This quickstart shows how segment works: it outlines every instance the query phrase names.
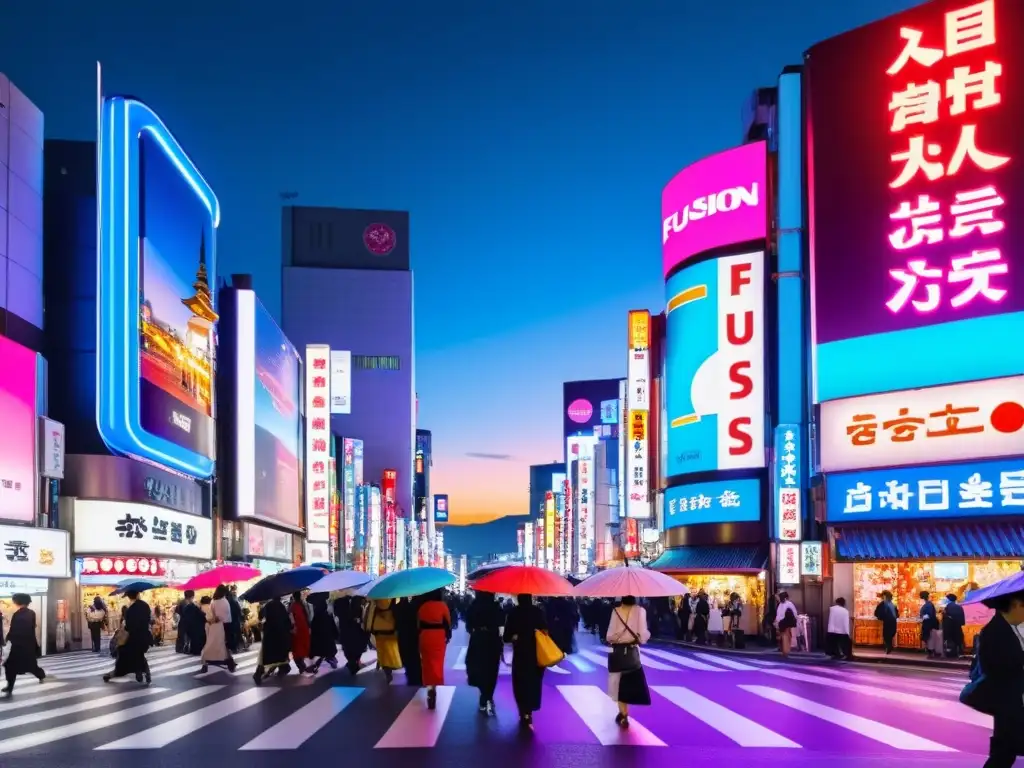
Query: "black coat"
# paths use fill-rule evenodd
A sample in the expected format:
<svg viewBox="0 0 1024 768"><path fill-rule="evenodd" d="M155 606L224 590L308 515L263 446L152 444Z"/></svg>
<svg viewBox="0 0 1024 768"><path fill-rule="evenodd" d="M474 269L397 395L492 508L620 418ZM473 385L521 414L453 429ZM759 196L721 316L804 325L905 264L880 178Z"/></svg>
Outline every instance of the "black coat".
<svg viewBox="0 0 1024 768"><path fill-rule="evenodd" d="M310 653L312 658L336 658L337 652L338 630L334 620L328 611L326 599L311 601L314 612L310 627L311 635Z"/></svg>
<svg viewBox="0 0 1024 768"><path fill-rule="evenodd" d="M541 709L543 670L537 663L536 631L547 629L546 621L543 613L538 606L515 606L506 622L503 638L505 642L513 645L512 677L513 691L520 714L529 714Z"/></svg>
<svg viewBox="0 0 1024 768"><path fill-rule="evenodd" d="M138 599L127 607L124 616L124 627L128 634L127 642L118 648L115 665L114 676L120 676L136 673L143 673L149 670L145 656L152 643L151 626L151 608L143 599Z"/></svg>
<svg viewBox="0 0 1024 768"><path fill-rule="evenodd" d="M266 667L276 664L289 664L292 631L290 615L280 599L275 599L267 602L261 609L260 614L263 624L263 638L260 651L260 664Z"/></svg>
<svg viewBox="0 0 1024 768"><path fill-rule="evenodd" d="M1010 716L1024 717L1024 651L1016 628L1011 626L998 611L980 632L979 662L983 673L990 686L990 694L998 711L1003 712ZM1024 732L1020 738L1024 743Z"/></svg>
<svg viewBox="0 0 1024 768"><path fill-rule="evenodd" d="M37 660L40 654L40 649L36 636L36 617L34 612L26 607L21 607L12 615L8 631L7 639L12 647L4 665L9 674L20 674L33 673L38 667Z"/></svg>
<svg viewBox="0 0 1024 768"><path fill-rule="evenodd" d="M492 696L496 686L504 648L500 631L506 618L500 606L493 598L477 597L469 607L466 618L466 627L470 635L466 659L467 676L469 685L477 688L488 697Z"/></svg>

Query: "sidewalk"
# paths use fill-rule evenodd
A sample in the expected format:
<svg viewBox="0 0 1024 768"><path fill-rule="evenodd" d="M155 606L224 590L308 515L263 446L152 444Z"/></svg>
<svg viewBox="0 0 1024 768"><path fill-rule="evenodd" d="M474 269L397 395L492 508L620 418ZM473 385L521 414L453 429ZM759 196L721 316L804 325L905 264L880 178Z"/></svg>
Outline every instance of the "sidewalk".
<svg viewBox="0 0 1024 768"><path fill-rule="evenodd" d="M970 668L971 659L929 659L924 654L906 651L896 651L887 656L883 649L869 648L855 648L853 662L914 666L925 668L965 670ZM704 645L657 636L651 640L679 647L711 653L769 659L782 659L781 653L777 648L757 645L741 649ZM831 658L823 652L794 651L790 655L790 660L811 663L832 662Z"/></svg>

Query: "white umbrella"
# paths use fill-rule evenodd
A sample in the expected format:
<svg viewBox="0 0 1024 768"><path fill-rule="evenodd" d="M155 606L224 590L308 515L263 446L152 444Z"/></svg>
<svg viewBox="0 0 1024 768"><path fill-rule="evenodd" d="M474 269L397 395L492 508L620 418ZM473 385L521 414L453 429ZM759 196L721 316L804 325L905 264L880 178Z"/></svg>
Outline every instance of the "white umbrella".
<svg viewBox="0 0 1024 768"><path fill-rule="evenodd" d="M311 585L308 589L311 593L315 593L339 591L361 587L371 581L371 577L367 574L360 571L344 570L329 573Z"/></svg>
<svg viewBox="0 0 1024 768"><path fill-rule="evenodd" d="M606 598L627 596L651 598L656 597L671 597L683 594L688 590L682 583L658 571L638 567L624 566L606 570L590 576L574 588L574 596L585 597Z"/></svg>

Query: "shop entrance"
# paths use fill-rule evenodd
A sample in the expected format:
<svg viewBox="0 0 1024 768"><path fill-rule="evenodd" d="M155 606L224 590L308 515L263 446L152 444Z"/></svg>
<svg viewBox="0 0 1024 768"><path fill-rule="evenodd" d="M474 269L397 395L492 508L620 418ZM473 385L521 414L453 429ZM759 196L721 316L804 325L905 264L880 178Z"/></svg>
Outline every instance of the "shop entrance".
<svg viewBox="0 0 1024 768"><path fill-rule="evenodd" d="M765 606L765 581L756 575L742 574L679 574L667 573L686 587L689 594L696 594L702 590L708 595L711 610L720 609L728 602L730 595L734 592L740 596L743 606L741 626L746 635L758 635L763 621Z"/></svg>

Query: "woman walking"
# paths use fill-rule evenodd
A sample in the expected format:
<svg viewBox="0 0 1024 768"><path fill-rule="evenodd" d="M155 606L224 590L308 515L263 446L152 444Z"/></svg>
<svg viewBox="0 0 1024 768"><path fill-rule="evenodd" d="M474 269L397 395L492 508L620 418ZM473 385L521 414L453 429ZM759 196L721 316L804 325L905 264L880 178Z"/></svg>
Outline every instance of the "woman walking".
<svg viewBox="0 0 1024 768"><path fill-rule="evenodd" d="M4 663L6 686L1 692L4 697L12 694L16 679L19 674L32 674L42 683L47 676L38 664L40 649L36 636L36 617L34 612L27 607L31 602L31 598L25 594L18 593L12 596L12 601L18 608L11 617L6 639L10 644L10 654Z"/></svg>
<svg viewBox="0 0 1024 768"><path fill-rule="evenodd" d="M504 623L504 615L493 594L478 591L467 612L466 621L467 630L470 635L466 659L467 676L469 685L479 690L479 711L490 716L494 716L495 710L493 698L498 678L503 652L501 629Z"/></svg>
<svg viewBox="0 0 1024 768"><path fill-rule="evenodd" d="M394 601L390 599L379 599L369 604L364 625L369 633L377 653L377 665L379 669L383 670L386 681L390 685L393 679L394 671L402 668L402 659L400 654L396 629L396 618L394 612Z"/></svg>
<svg viewBox="0 0 1024 768"><path fill-rule="evenodd" d="M417 688L422 686L422 671L420 665L419 646L418 611L421 601L417 597L398 600L394 607L400 654L404 666L406 685Z"/></svg>
<svg viewBox="0 0 1024 768"><path fill-rule="evenodd" d="M262 640L258 656L257 666L253 676L256 685L260 685L263 679L276 671L279 676L287 675L290 670L289 652L291 645L292 628L288 610L278 597L265 603L259 610L258 617L262 624Z"/></svg>
<svg viewBox="0 0 1024 768"><path fill-rule="evenodd" d="M357 609L351 597L343 596L334 601L334 611L338 626L340 642L346 662L346 669L354 676L361 669L361 658L366 649L366 635L359 623Z"/></svg>
<svg viewBox="0 0 1024 768"><path fill-rule="evenodd" d="M650 706L651 699L639 652L639 646L648 642L650 637L645 608L636 604L636 597L624 596L620 607L615 609L606 637L607 642L612 646L609 662L608 696L619 705L615 721L620 727L628 728L629 705Z"/></svg>
<svg viewBox="0 0 1024 768"><path fill-rule="evenodd" d="M1024 591L995 597L983 601L983 606L996 610L994 615L979 634L977 664L985 686L986 712L993 715L993 728L988 759L983 768L1007 768L1015 764L1017 756L1024 755L1024 634L1019 625L1024 623Z"/></svg>
<svg viewBox="0 0 1024 768"><path fill-rule="evenodd" d="M130 603L125 609L123 623L115 637L117 645L114 671L103 676L103 682L109 682L113 679L133 674L137 682L151 683L151 676L146 654L151 645L151 610L149 604L139 598L139 592L133 590L124 592Z"/></svg>
<svg viewBox="0 0 1024 768"><path fill-rule="evenodd" d="M452 622L449 609L443 598L442 590L437 590L426 595L424 601L418 611L419 641L419 653L422 670L422 680L427 689L427 704L429 709L436 709L436 686L444 684L444 664L447 645L451 638Z"/></svg>
<svg viewBox="0 0 1024 768"><path fill-rule="evenodd" d="M533 604L532 596L527 594L519 594L516 606L511 612L506 622L503 636L504 642L513 645L512 677L513 691L519 714L521 727L528 727L532 725L532 714L541 708L542 698L542 685L544 669L538 665L536 638L536 631L548 629L543 612Z"/></svg>
<svg viewBox="0 0 1024 768"><path fill-rule="evenodd" d="M311 654L310 645L311 638L310 625L310 613L309 608L301 593L297 590L293 594L289 607L289 611L292 624L292 640L291 644L292 658L300 673L307 673L307 668L305 661Z"/></svg>
<svg viewBox="0 0 1024 768"><path fill-rule="evenodd" d="M86 615L86 619L91 638L92 650L95 653L101 653L101 636L103 625L107 618L107 612L106 607L101 597L95 596L92 604L87 608Z"/></svg>
<svg viewBox="0 0 1024 768"><path fill-rule="evenodd" d="M208 665L223 666L227 668L229 672L234 672L236 665L228 649L226 627L231 622L231 611L227 598L228 590L225 584L221 584L216 587L211 601L206 603L207 598L203 598L203 608L207 623L206 640L200 656L202 664L199 672L204 673L208 671Z"/></svg>
<svg viewBox="0 0 1024 768"><path fill-rule="evenodd" d="M313 616L311 623L311 643L310 650L312 658L316 659L312 667L312 672L316 673L325 660L332 669L337 669L338 665L337 654L338 629L334 619L328 607L328 595L325 593L311 594L308 601L313 608Z"/></svg>

